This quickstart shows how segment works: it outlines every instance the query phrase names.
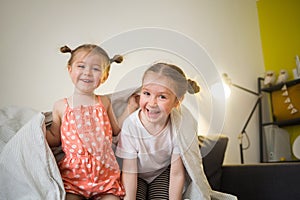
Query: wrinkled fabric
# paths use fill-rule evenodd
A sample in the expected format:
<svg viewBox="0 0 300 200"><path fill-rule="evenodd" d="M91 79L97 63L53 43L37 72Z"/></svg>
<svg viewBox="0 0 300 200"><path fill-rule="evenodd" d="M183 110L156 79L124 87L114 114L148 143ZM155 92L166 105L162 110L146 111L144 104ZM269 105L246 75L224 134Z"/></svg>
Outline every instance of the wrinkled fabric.
<svg viewBox="0 0 300 200"><path fill-rule="evenodd" d="M65 199L65 191L58 167L57 166L56 161L49 147L45 137L44 115L41 113L37 113L20 129L17 132L5 145L0 155L0 199L43 199L52 200ZM4 130L1 134L6 134Z"/></svg>

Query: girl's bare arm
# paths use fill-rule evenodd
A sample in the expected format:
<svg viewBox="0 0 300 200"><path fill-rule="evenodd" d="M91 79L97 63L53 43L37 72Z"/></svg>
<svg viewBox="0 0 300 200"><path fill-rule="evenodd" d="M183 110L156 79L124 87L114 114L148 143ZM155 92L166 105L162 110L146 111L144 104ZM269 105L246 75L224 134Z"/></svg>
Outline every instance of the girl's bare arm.
<svg viewBox="0 0 300 200"><path fill-rule="evenodd" d="M126 195L124 198L124 200L134 200L136 199L137 187L137 160L135 159L123 159L122 179L122 182L125 188L126 194Z"/></svg>
<svg viewBox="0 0 300 200"><path fill-rule="evenodd" d="M59 146L61 143L60 132L61 122L62 110L64 105L61 101L57 101L54 105L52 112L52 122L51 126L47 129L46 134L46 138L49 145L51 147Z"/></svg>
<svg viewBox="0 0 300 200"><path fill-rule="evenodd" d="M120 131L121 131L120 126L119 126L114 113L112 107L111 103L109 98L105 96L101 96L101 100L106 109L110 122L112 128L113 134L114 136L118 135Z"/></svg>
<svg viewBox="0 0 300 200"><path fill-rule="evenodd" d="M172 159L170 175L169 195L169 199L172 200L181 200L182 198L182 194L184 186L185 178L185 169L182 161L180 155L176 154L173 154Z"/></svg>

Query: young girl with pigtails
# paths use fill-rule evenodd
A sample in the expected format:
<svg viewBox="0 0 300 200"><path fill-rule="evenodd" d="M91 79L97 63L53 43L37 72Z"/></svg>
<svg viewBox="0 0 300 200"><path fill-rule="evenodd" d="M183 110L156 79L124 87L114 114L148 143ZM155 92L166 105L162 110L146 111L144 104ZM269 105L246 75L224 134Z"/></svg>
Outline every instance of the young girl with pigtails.
<svg viewBox="0 0 300 200"><path fill-rule="evenodd" d="M46 136L48 144L52 147L62 145L62 149L65 155L58 163L66 193L66 200L77 199L99 199L103 200L108 199L120 199L125 195L125 191L120 179L120 171L112 147L112 136L118 135L120 131L120 125L125 117L137 108L129 103L122 116L117 120L115 118L109 98L105 96L95 94L94 91L108 79L111 63L122 63L123 57L118 55L110 59L106 51L97 45L89 44L84 44L73 50L66 46L61 48L61 52L71 54L67 67L70 77L74 85L74 91L72 95L59 100L54 104L52 113L53 121L47 132Z"/></svg>
<svg viewBox="0 0 300 200"><path fill-rule="evenodd" d="M197 137L197 128L193 119L191 120L190 113L184 113L181 104L187 91L192 94L199 92L200 88L196 82L190 79L187 79L185 73L176 65L165 63L155 63L146 70L143 76L139 104L140 108L129 116L124 122L122 128L116 152L117 156L123 159L122 168L122 179L126 192L124 199L128 200L137 199L141 200L146 199L170 199L174 200L191 199L210 199L210 187L203 170ZM186 158L193 158L192 164L190 159Z"/></svg>

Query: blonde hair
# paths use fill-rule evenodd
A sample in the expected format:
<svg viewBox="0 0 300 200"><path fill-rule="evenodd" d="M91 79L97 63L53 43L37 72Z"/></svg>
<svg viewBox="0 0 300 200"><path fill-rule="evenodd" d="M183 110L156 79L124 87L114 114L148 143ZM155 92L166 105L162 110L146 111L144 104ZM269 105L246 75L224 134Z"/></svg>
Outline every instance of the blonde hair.
<svg viewBox="0 0 300 200"><path fill-rule="evenodd" d="M117 62L115 63L121 63L123 60L123 56L119 55L115 55L113 58L109 58L109 57L106 51L100 47L96 45L92 44L83 44L72 50L67 46L66 45L61 47L60 50L63 53L70 53L71 55L70 59L68 61L68 65L70 66L73 64L74 60L74 58L79 51L86 51L87 53L91 53L101 55L106 59L105 70L108 73L110 69L111 63Z"/></svg>
<svg viewBox="0 0 300 200"><path fill-rule="evenodd" d="M171 79L175 84L175 92L178 98L180 98L184 96L184 95L187 91L191 94L194 94L200 92L200 87L196 81L189 79L187 79L185 74L182 69L181 69L177 66L173 64L165 63L156 63L150 67L146 70L143 76L143 80L148 72L154 72L160 75L165 76Z"/></svg>

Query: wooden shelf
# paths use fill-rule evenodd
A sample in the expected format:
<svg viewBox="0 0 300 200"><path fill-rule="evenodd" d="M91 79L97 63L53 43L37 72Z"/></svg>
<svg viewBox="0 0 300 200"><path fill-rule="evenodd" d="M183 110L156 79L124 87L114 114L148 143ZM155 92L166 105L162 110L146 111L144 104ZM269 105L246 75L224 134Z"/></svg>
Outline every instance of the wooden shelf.
<svg viewBox="0 0 300 200"><path fill-rule="evenodd" d="M285 83L278 84L273 86L261 88L261 91L266 92L271 92L279 90L285 85L288 87L295 85L300 83L300 79L296 79L294 80L288 81Z"/></svg>
<svg viewBox="0 0 300 200"><path fill-rule="evenodd" d="M260 100L259 105L259 125L260 145L260 159L262 163L271 162L299 162L299 160L285 161L276 161L268 160L268 158L265 158L267 152L263 152L266 151L266 147L263 141L264 141L264 127L270 125L276 125L283 128L286 127L300 125L300 118L291 119L287 120L277 120L273 115L273 120L269 121L264 121L263 117L262 100ZM288 88L295 85L300 84L300 79L293 80L283 83L268 87L262 87L264 79L260 77L258 79L258 92L261 96L263 92L264 93L267 93L270 97L270 104L271 106L272 104L272 99L271 97L273 92L281 90L284 85ZM272 106L271 107L271 112L273 113L272 108L273 110Z"/></svg>
<svg viewBox="0 0 300 200"><path fill-rule="evenodd" d="M262 126L273 125L277 125L281 127L287 126L300 125L300 118L295 118L297 119L285 120L272 122L262 123Z"/></svg>

